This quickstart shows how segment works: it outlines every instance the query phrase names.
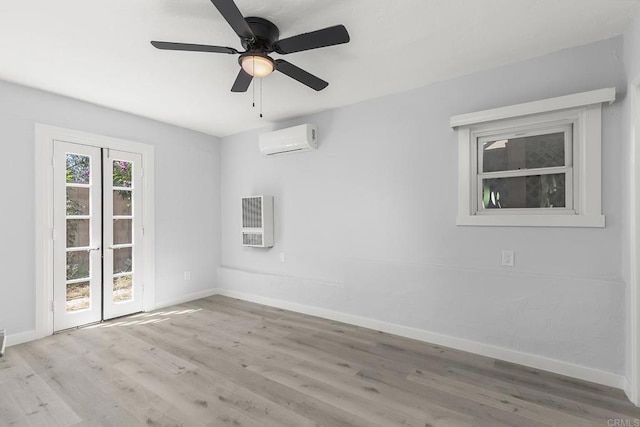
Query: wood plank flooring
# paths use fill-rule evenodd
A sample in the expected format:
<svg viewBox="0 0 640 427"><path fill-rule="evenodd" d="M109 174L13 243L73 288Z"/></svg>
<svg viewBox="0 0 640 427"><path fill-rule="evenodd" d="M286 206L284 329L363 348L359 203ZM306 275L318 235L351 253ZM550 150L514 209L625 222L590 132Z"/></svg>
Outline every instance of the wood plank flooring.
<svg viewBox="0 0 640 427"><path fill-rule="evenodd" d="M276 426L408 426L431 427L474 426L640 426L640 410L629 403L622 391L524 367L358 327L219 296L215 296L150 313L146 313L48 337L44 339L8 348L0 363L0 425L33 426Z"/></svg>

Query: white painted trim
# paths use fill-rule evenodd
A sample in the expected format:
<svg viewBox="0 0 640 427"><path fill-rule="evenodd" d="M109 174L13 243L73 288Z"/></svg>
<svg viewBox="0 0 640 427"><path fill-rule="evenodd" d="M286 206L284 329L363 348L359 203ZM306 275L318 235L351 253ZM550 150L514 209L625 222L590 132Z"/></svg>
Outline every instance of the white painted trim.
<svg viewBox="0 0 640 427"><path fill-rule="evenodd" d="M631 209L630 216L630 284L630 298L631 302L629 318L630 349L631 367L627 380L629 384L625 391L628 397L636 406L640 406L640 268L638 256L640 256L640 135L640 78L630 86L631 103L630 114L630 140L632 163L630 167L631 180L630 187Z"/></svg>
<svg viewBox="0 0 640 427"><path fill-rule="evenodd" d="M456 219L456 225L463 226L511 226L548 227L552 226L559 227L605 227L605 215L541 215L470 215L458 216Z"/></svg>
<svg viewBox="0 0 640 427"><path fill-rule="evenodd" d="M602 104L598 103L571 109L547 111L534 115L519 117L511 117L503 120L460 127L458 131L458 212L456 224L462 226L572 227L605 227L605 219L602 214L601 201L601 167L602 149L601 134ZM477 139L492 136L498 137L504 134L540 128L544 129L567 124L573 124L572 139L573 173L566 182L570 183L573 214L561 213L560 210L552 212L543 210L529 214L533 209L484 210L479 210L480 178L478 171L478 148Z"/></svg>
<svg viewBox="0 0 640 427"><path fill-rule="evenodd" d="M53 301L53 290L51 285L53 281L53 190L53 143L48 140L48 133L46 129L36 124L35 132L35 256L35 329L36 339L53 334L53 313L48 305Z"/></svg>
<svg viewBox="0 0 640 427"><path fill-rule="evenodd" d="M512 118L558 110L568 109L607 102L612 103L615 99L615 88L605 88L596 90L531 102L481 111L453 116L450 120L450 125L452 128L498 120Z"/></svg>
<svg viewBox="0 0 640 427"><path fill-rule="evenodd" d="M37 335L35 330L31 330L33 331L28 331L16 334L8 335L7 337L6 346L8 347L28 342L41 338Z"/></svg>
<svg viewBox="0 0 640 427"><path fill-rule="evenodd" d="M185 295L175 298L155 303L155 310L159 309L169 307L169 306L181 304L200 299L209 297L217 294L217 289L213 288L193 293Z"/></svg>
<svg viewBox="0 0 640 427"><path fill-rule="evenodd" d="M143 238L145 259L143 272L144 282L143 311L152 311L155 307L155 221L154 208L155 204L154 175L154 146L132 141L36 123L35 128L35 165L36 169L35 184L35 211L36 289L36 316L35 333L36 339L53 334L53 315L49 305L53 298L52 288L53 278L53 243L52 239L53 219L53 141L56 140L142 154L143 178L143 220L145 232Z"/></svg>
<svg viewBox="0 0 640 427"><path fill-rule="evenodd" d="M363 327L451 348L469 352L496 359L527 366L620 389L624 388L625 376L565 362L545 357L463 339L419 329L321 308L246 293L223 289L218 289L216 294L274 307Z"/></svg>
<svg viewBox="0 0 640 427"><path fill-rule="evenodd" d="M630 401L631 402L637 406L639 406L635 403L633 399L634 393L633 385L630 381L628 377L625 377L623 390L625 394Z"/></svg>

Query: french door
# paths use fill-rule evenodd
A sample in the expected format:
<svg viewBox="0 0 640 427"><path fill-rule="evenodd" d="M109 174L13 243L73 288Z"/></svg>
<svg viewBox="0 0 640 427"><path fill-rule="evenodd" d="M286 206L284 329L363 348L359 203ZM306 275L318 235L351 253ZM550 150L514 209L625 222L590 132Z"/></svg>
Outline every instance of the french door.
<svg viewBox="0 0 640 427"><path fill-rule="evenodd" d="M53 258L54 332L124 315L142 311L142 287L140 275L136 274L142 260L142 228L141 224L142 170L141 154L112 150L60 141L54 141L54 254Z"/></svg>

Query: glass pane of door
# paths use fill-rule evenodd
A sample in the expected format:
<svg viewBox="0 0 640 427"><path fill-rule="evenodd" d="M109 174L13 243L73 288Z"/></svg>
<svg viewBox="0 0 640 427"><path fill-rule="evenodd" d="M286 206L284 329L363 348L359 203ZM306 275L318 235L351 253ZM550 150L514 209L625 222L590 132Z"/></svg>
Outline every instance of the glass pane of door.
<svg viewBox="0 0 640 427"><path fill-rule="evenodd" d="M91 244L91 235L90 231L92 220L90 211L91 197L91 172L92 156L77 154L67 152L65 156L66 168L66 206L67 210L66 221L66 247L67 253L66 276L67 282L65 287L66 293L66 301L64 309L68 313L84 310L89 310L91 306L91 288L90 284L91 270L90 248ZM83 200L78 200L77 195Z"/></svg>

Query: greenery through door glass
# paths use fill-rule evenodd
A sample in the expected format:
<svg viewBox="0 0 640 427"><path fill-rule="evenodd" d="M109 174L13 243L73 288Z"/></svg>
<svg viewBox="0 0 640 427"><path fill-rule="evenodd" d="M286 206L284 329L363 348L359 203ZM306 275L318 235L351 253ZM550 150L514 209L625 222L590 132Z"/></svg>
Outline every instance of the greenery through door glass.
<svg viewBox="0 0 640 427"><path fill-rule="evenodd" d="M67 153L66 156L66 183L89 184L90 182L90 157L82 155Z"/></svg>
<svg viewBox="0 0 640 427"><path fill-rule="evenodd" d="M121 161L113 161L113 187L131 187L132 179L132 170L133 168L131 162Z"/></svg>

